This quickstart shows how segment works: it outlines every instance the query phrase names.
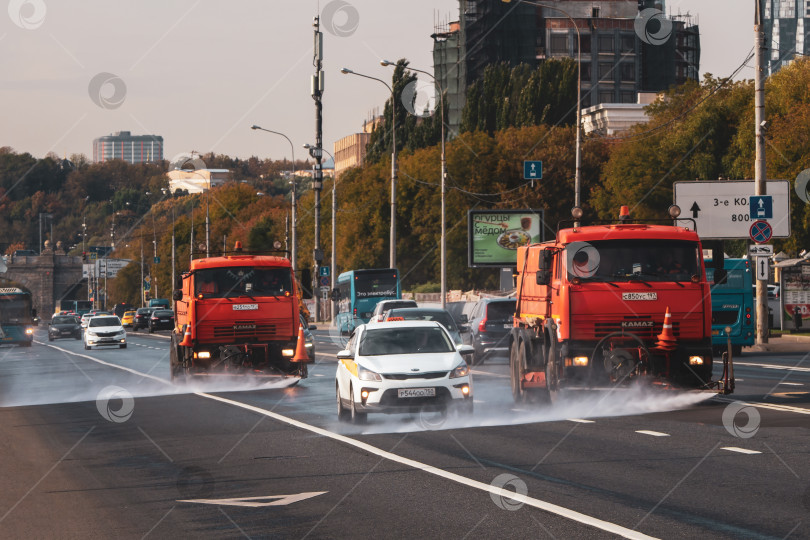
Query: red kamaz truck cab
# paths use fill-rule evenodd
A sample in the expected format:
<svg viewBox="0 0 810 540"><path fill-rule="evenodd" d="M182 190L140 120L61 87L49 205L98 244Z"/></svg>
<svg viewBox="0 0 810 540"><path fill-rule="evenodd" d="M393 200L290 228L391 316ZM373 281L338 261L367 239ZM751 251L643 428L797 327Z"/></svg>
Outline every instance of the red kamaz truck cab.
<svg viewBox="0 0 810 540"><path fill-rule="evenodd" d="M296 347L300 324L298 291L290 261L283 257L239 254L239 245L233 255L192 260L190 271L182 275L182 286L174 294L176 326L171 337L171 371L173 379L190 375L228 375L249 374L261 376L306 377L309 358L296 357Z"/></svg>
<svg viewBox="0 0 810 540"><path fill-rule="evenodd" d="M559 389L569 387L613 387L646 377L650 381L694 388L707 388L712 384L711 313L710 289L706 279L701 243L695 231L670 224L632 223L626 217L618 222L561 228L553 241L519 248L517 260L517 302L513 328L510 337L510 364L513 395L518 402L534 391L553 401Z"/></svg>

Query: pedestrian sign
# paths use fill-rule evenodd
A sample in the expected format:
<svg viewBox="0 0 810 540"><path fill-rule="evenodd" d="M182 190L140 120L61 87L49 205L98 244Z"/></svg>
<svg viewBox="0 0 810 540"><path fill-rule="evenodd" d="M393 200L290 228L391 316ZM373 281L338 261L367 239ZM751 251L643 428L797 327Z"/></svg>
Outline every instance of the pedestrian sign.
<svg viewBox="0 0 810 540"><path fill-rule="evenodd" d="M765 195L760 196L750 196L749 199L750 217L753 219L773 219L773 201L771 196Z"/></svg>
<svg viewBox="0 0 810 540"><path fill-rule="evenodd" d="M524 161L524 179L529 180L542 179L542 161Z"/></svg>

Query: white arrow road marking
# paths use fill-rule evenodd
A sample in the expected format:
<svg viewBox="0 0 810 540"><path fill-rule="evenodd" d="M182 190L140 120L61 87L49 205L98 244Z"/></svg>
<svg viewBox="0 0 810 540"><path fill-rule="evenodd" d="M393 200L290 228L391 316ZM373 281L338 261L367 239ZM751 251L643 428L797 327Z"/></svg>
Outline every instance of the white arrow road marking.
<svg viewBox="0 0 810 540"><path fill-rule="evenodd" d="M305 492L303 493L288 495L277 495L254 497L219 499L201 499L179 500L176 502L184 502L204 504L231 506L253 507L284 506L326 493L328 492Z"/></svg>

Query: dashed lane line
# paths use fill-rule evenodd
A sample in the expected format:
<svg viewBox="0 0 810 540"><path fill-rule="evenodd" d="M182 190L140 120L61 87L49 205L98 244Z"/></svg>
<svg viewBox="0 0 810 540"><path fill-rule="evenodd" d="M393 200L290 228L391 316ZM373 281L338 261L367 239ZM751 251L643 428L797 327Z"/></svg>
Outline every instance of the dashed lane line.
<svg viewBox="0 0 810 540"><path fill-rule="evenodd" d="M736 447L722 447L719 449L744 454L761 454L761 452L760 451L752 450Z"/></svg>
<svg viewBox="0 0 810 540"><path fill-rule="evenodd" d="M716 396L714 399L728 403L736 402L752 406L759 408L768 409L785 412L790 412L799 414L810 415L810 409L785 405L756 402L737 400L729 398Z"/></svg>
<svg viewBox="0 0 810 540"><path fill-rule="evenodd" d="M302 430L317 434L373 454L383 458L441 478L504 498L523 503L525 505L598 529L626 538L635 539L646 539L655 538L634 530L575 511L555 504L478 481L411 459L381 449L353 438L338 434L282 415L272 411L230 399L202 392L194 392L197 396L254 412L271 418ZM78 356L100 364L125 371L160 382L169 386L174 386L170 381L129 368L117 365L51 345L46 345L64 353Z"/></svg>
<svg viewBox="0 0 810 540"><path fill-rule="evenodd" d="M659 437L669 437L670 435L666 433L648 430L637 430L636 433L652 436Z"/></svg>

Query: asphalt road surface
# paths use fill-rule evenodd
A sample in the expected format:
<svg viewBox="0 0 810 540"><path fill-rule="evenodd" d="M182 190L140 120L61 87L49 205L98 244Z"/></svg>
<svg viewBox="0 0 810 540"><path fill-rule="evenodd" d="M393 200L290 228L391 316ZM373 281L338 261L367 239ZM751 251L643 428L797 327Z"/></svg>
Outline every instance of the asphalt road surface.
<svg viewBox="0 0 810 540"><path fill-rule="evenodd" d="M340 341L326 330L316 330L317 363L310 367L310 377L299 384L209 380L178 388L169 383L167 332L129 334L129 348L85 351L80 340L48 341L42 327L32 348L0 348L0 536L7 538L179 538L341 538L346 537L539 538L810 538L810 393L810 362L806 353L744 353L736 365L737 391L732 396L637 389L598 393L570 393L555 408L512 403L506 360L494 360L474 369L475 414L471 417L440 417L430 414L370 416L367 424L356 426L337 423L334 394L335 355Z"/></svg>

